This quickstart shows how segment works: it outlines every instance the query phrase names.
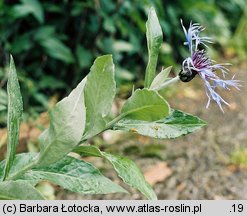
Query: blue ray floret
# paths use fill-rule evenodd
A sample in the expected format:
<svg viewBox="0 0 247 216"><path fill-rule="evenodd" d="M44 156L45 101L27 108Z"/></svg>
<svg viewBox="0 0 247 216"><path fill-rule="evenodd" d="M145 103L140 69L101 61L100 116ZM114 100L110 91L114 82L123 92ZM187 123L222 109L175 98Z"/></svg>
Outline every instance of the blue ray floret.
<svg viewBox="0 0 247 216"><path fill-rule="evenodd" d="M184 43L188 48L190 52L191 56L187 57L182 64L182 69L179 74L180 80L184 82L188 82L194 78L198 74L204 82L206 93L208 98L207 109L212 99L214 100L223 112L222 103L230 106L216 91L216 87L220 87L229 91L231 86L239 90L240 86L240 81L233 78L229 80L222 79L215 73L220 70L224 79L229 70L225 66L230 64L214 64L214 61L209 58L207 54L205 49L199 49L199 45L204 45L203 46L207 47L207 43L212 43L211 37L201 37L200 34L205 28L197 23L191 23L187 31L184 26L182 20L181 21L182 26L186 39Z"/></svg>

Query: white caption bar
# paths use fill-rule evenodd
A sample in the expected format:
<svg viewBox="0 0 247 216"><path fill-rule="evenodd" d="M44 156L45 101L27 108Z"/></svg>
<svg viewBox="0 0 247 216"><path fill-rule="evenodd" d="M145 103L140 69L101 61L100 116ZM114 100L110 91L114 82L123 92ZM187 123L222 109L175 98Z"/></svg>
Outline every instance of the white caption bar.
<svg viewBox="0 0 247 216"><path fill-rule="evenodd" d="M0 215L21 215L25 216L32 215L38 216L39 215L57 215L61 216L66 215L89 215L95 216L99 215L112 216L128 215L145 216L172 216L170 215L179 216L193 216L191 215L200 216L218 215L231 216L247 216L247 201L235 200L237 201L208 201L204 200L176 201L165 200L153 201L120 200L64 200L66 201L58 200L52 201L0 201Z"/></svg>

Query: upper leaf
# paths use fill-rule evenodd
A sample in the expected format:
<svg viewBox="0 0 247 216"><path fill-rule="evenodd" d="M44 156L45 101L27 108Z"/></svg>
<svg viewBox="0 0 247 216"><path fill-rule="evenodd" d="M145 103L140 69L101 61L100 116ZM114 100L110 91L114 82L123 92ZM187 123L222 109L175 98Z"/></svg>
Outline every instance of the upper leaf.
<svg viewBox="0 0 247 216"><path fill-rule="evenodd" d="M7 158L5 166L4 174L3 179L7 177L15 156L16 151L16 147L18 143L19 133L19 127L23 110L23 105L22 98L21 94L15 67L13 59L11 55L9 74L7 86L8 100L8 117L7 121L8 135L7 154Z"/></svg>
<svg viewBox="0 0 247 216"><path fill-rule="evenodd" d="M159 50L162 42L163 36L162 30L160 25L159 22L157 15L154 8L152 7L149 12L148 17L148 19L146 23L146 27L147 31L146 33L148 48L149 50L153 49L155 50Z"/></svg>
<svg viewBox="0 0 247 216"><path fill-rule="evenodd" d="M50 122L49 128L44 131L40 136L40 146L39 165L47 165L55 162L60 159L72 150L79 142L84 132L85 127L86 115L86 111L84 103L84 94L83 92L86 81L85 77L78 85L70 94L70 95L62 100L56 104L54 108L49 112Z"/></svg>
<svg viewBox="0 0 247 216"><path fill-rule="evenodd" d="M114 125L113 129L116 130L134 131L134 132L139 134L156 138L160 138L167 139L176 138L180 136L188 134L206 125L206 122L205 122L199 118L183 112L178 110L173 110L170 115L163 119L154 122L150 122L130 119L126 118L121 120Z"/></svg>
<svg viewBox="0 0 247 216"><path fill-rule="evenodd" d="M79 146L74 149L74 151L82 156L90 156L101 157L105 158L111 163L121 179L127 184L137 189L142 193L149 199L153 199L153 200L157 199L156 195L149 184L145 179L139 168L137 166L133 161L125 157L118 156L107 153L100 151L97 147L93 146Z"/></svg>
<svg viewBox="0 0 247 216"><path fill-rule="evenodd" d="M79 160L72 157L67 156L55 163L49 166L40 167L34 168L24 174L21 178L27 180L47 180L55 184L62 186L62 187L71 191L80 193L85 194L103 194L119 192L127 192L123 188L114 183L110 180L102 175L99 170L94 167L90 164L82 160Z"/></svg>
<svg viewBox="0 0 247 216"><path fill-rule="evenodd" d="M104 129L106 124L105 118L109 113L111 109L112 103L116 93L116 85L114 77L114 66L111 55L106 55L97 58L92 66L89 74L88 74L84 92L85 96L85 105L87 110L86 119L86 126L84 138L86 139L91 137L95 135Z"/></svg>
<svg viewBox="0 0 247 216"><path fill-rule="evenodd" d="M172 66L171 66L167 68L162 70L154 79L151 84L150 89L154 90L159 89L160 86L164 83L168 76L171 70Z"/></svg>
<svg viewBox="0 0 247 216"><path fill-rule="evenodd" d="M161 119L165 117L169 114L170 110L169 104L155 91L146 89L141 89L143 90L137 89L133 94L126 102L123 107L121 111L121 115L131 119L149 121L155 121Z"/></svg>
<svg viewBox="0 0 247 216"><path fill-rule="evenodd" d="M163 35L161 27L159 23L159 21L154 8L151 8L148 15L148 19L146 23L146 33L148 49L148 56L149 56L145 77L145 88L149 88L155 76L156 70L157 61L159 52L163 39Z"/></svg>
<svg viewBox="0 0 247 216"><path fill-rule="evenodd" d="M29 185L29 181L19 180L17 181L8 181L0 182L0 199L5 200L43 200L44 198L41 193L37 190L30 184Z"/></svg>

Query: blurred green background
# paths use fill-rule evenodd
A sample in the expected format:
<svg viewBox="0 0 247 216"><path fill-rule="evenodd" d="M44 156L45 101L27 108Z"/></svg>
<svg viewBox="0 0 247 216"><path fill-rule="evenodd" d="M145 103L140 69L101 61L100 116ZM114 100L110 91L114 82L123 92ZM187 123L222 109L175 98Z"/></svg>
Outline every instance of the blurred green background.
<svg viewBox="0 0 247 216"><path fill-rule="evenodd" d="M97 56L112 53L116 67L116 73L117 83L121 93L131 89L134 81L137 85L142 85L147 59L147 50L145 34L145 23L147 19L147 12L150 6L155 6L164 34L164 42L161 49L158 70L163 66L177 65L178 70L184 56L188 55L186 48L183 45L184 37L180 22L181 17L187 27L190 21L198 22L205 26L207 35L212 35L215 41L214 48L217 48L217 53L225 57L242 59L246 57L247 43L247 0L199 0L195 1L189 0L170 1L166 0L82 0L62 0L44 1L34 0L6 1L2 0L0 4L0 88L0 112L4 112L6 101L5 89L7 77L7 66L10 52L14 57L21 84L25 110L34 113L45 111L49 105L50 98L55 95L57 99L61 98L73 88L89 71L90 67Z"/></svg>

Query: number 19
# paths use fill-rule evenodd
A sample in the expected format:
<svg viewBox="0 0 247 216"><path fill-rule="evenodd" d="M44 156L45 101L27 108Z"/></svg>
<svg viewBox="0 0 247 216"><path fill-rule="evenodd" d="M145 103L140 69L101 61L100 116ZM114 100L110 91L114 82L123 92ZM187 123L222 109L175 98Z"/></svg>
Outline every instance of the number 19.
<svg viewBox="0 0 247 216"><path fill-rule="evenodd" d="M233 207L233 211L236 212L243 212L243 204L233 204L232 207Z"/></svg>

